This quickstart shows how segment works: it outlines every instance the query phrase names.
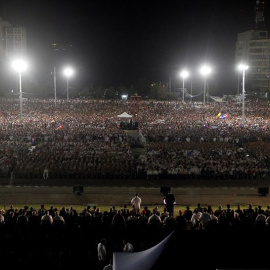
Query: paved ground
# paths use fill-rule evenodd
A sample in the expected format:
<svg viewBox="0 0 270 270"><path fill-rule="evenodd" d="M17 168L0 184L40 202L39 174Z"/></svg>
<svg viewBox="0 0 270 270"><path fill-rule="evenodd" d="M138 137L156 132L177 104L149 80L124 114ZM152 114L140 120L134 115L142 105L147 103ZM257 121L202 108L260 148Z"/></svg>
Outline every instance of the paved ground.
<svg viewBox="0 0 270 270"><path fill-rule="evenodd" d="M242 182L218 181L174 181L159 181L155 180L151 181L141 180L106 180L102 179L94 180L64 180L48 180L46 183L43 179L31 180L19 180L11 182L7 179L0 179L0 205L17 204L61 204L84 205L88 204L107 205L119 205L128 204L136 192L141 196L144 205L160 205L163 201L163 195L160 191L160 186L168 186L175 195L177 204L180 205L195 205L198 203L205 205L209 204L214 205L220 204L224 206L228 203L232 205L240 204L245 205L250 203L254 205L266 205L270 204L270 195L262 196L258 194L258 186L268 187L268 182L250 182L246 181ZM78 185L83 186L83 194L79 195L73 194L73 186Z"/></svg>

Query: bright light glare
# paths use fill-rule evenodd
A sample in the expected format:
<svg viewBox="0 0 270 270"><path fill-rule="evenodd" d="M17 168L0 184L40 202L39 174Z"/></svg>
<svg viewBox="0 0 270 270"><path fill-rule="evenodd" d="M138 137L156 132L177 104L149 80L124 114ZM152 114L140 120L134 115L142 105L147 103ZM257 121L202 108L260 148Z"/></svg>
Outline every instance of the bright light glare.
<svg viewBox="0 0 270 270"><path fill-rule="evenodd" d="M73 75L74 71L72 68L68 67L64 69L64 75L67 77L69 77Z"/></svg>
<svg viewBox="0 0 270 270"><path fill-rule="evenodd" d="M244 64L239 64L238 68L240 71L244 71L248 69L250 67Z"/></svg>
<svg viewBox="0 0 270 270"><path fill-rule="evenodd" d="M184 79L188 77L189 76L189 72L187 70L183 70L180 74L180 76Z"/></svg>
<svg viewBox="0 0 270 270"><path fill-rule="evenodd" d="M211 72L211 68L208 66L205 65L201 67L200 71L202 75L206 76L210 74Z"/></svg>
<svg viewBox="0 0 270 270"><path fill-rule="evenodd" d="M18 72L22 72L26 70L27 66L27 65L26 61L22 60L23 59L17 59L19 60L14 60L12 63L12 68Z"/></svg>

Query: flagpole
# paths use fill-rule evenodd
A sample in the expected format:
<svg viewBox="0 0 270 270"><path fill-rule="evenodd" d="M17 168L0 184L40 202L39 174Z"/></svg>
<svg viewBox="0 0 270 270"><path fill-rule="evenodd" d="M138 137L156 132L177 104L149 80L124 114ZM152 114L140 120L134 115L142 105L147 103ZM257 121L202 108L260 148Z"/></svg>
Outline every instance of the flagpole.
<svg viewBox="0 0 270 270"><path fill-rule="evenodd" d="M192 102L192 80L191 82L191 104Z"/></svg>
<svg viewBox="0 0 270 270"><path fill-rule="evenodd" d="M56 69L54 65L54 90L55 104L55 109L56 107Z"/></svg>

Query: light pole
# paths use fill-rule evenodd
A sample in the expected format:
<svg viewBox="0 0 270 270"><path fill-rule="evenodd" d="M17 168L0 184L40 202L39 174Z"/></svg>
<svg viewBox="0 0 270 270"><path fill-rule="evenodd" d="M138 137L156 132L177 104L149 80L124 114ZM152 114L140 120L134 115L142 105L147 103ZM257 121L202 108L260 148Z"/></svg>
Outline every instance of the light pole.
<svg viewBox="0 0 270 270"><path fill-rule="evenodd" d="M67 78L67 90L66 88L67 92L67 102L69 99L69 78L73 75L74 71L72 68L68 67L64 69L64 74Z"/></svg>
<svg viewBox="0 0 270 270"><path fill-rule="evenodd" d="M237 91L237 95L241 94L240 93L239 88L240 78L240 74L238 72L238 78Z"/></svg>
<svg viewBox="0 0 270 270"><path fill-rule="evenodd" d="M54 91L55 105L55 109L56 107L56 97L57 99L56 94L56 69L54 65Z"/></svg>
<svg viewBox="0 0 270 270"><path fill-rule="evenodd" d="M180 74L181 78L182 76L183 82L183 95L182 100L184 103L184 83L185 77L186 79L189 75L189 72L187 70L183 70Z"/></svg>
<svg viewBox="0 0 270 270"><path fill-rule="evenodd" d="M191 82L191 104L192 102L192 80Z"/></svg>
<svg viewBox="0 0 270 270"><path fill-rule="evenodd" d="M24 60L20 59L16 60L14 60L12 64L13 69L19 73L19 90L20 94L19 98L20 102L20 118L21 122L23 120L22 113L22 89L21 78L21 74L25 69L26 71L27 65L27 64Z"/></svg>
<svg viewBox="0 0 270 270"><path fill-rule="evenodd" d="M245 119L245 71L250 67L245 64L240 64L238 67L241 72L242 70L242 121L244 125Z"/></svg>
<svg viewBox="0 0 270 270"><path fill-rule="evenodd" d="M209 66L205 65L201 67L200 71L204 78L204 91L203 102L205 106L206 87L206 78L211 72L211 68Z"/></svg>

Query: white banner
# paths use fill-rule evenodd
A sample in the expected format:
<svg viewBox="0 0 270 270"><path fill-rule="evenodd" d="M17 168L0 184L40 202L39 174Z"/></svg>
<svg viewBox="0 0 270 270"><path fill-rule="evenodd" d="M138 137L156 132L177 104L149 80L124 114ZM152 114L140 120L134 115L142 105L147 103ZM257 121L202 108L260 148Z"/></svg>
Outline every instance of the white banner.
<svg viewBox="0 0 270 270"><path fill-rule="evenodd" d="M123 252L114 252L113 255L113 270L150 270L157 260L162 253L166 244L170 238L173 233L173 231L171 234L167 236L164 240L155 246L151 248L144 251L138 252L129 253Z"/></svg>

